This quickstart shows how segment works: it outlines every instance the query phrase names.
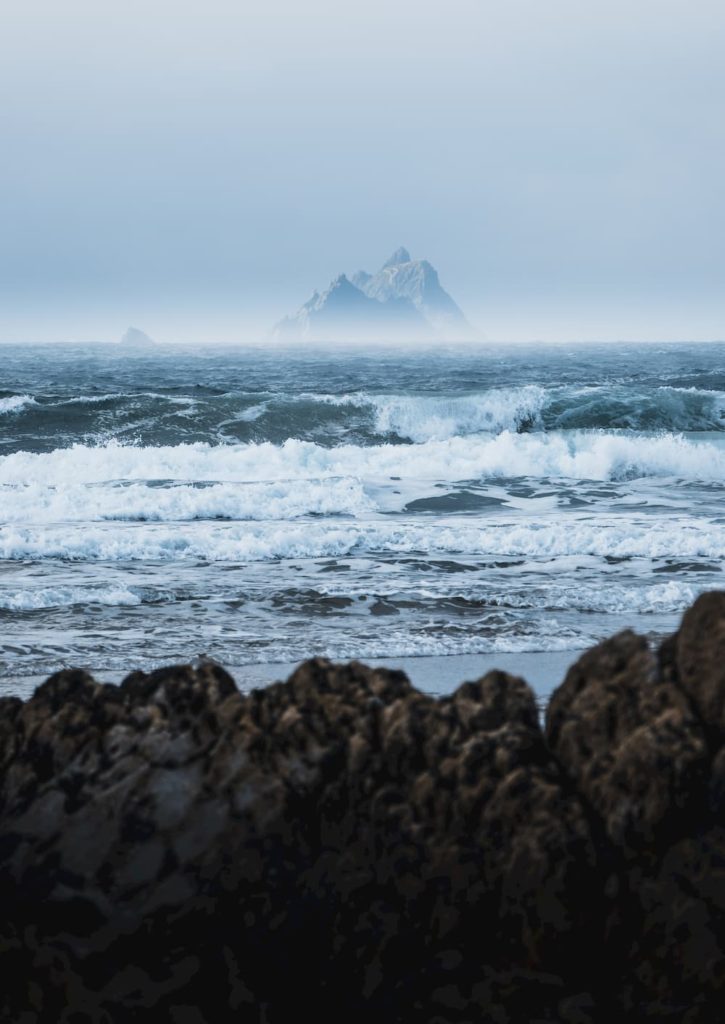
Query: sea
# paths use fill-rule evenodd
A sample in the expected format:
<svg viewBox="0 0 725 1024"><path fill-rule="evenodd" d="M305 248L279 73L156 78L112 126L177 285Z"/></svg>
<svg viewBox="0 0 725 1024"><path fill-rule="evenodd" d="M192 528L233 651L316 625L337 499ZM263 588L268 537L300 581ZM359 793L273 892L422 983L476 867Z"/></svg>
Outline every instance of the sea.
<svg viewBox="0 0 725 1024"><path fill-rule="evenodd" d="M311 656L369 660L482 655L505 658L577 651L629 626L655 640L675 629L682 611L701 591L722 587L725 550L725 344L486 345L409 351L158 346L138 351L110 345L3 346L0 397L0 694L13 693L65 666L81 666L104 678L204 656L234 667L291 664Z"/></svg>

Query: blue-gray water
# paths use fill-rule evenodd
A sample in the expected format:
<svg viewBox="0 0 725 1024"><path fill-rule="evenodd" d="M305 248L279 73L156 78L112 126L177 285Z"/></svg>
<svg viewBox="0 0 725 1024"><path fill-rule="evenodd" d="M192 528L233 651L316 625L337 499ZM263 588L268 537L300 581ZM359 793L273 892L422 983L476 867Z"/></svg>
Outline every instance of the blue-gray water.
<svg viewBox="0 0 725 1024"><path fill-rule="evenodd" d="M40 675L71 664L106 672L208 655L228 664L295 661L312 654L367 658L492 652L578 650L628 624L652 636L668 632L697 592L721 585L725 528L725 344L709 345L524 347L413 354L159 349L145 354L108 347L3 347L0 386L0 678Z"/></svg>

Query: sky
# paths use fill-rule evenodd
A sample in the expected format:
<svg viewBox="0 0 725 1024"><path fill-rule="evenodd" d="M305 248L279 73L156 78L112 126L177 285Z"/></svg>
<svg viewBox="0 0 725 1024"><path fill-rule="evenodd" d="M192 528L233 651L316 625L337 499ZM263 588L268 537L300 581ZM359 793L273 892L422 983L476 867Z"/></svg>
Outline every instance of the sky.
<svg viewBox="0 0 725 1024"><path fill-rule="evenodd" d="M398 245L434 262L445 285L486 341L725 339L725 4L708 0L610 0L606 3L565 0L369 0L360 4L309 0L3 0L0 15L0 341L114 340L132 323L163 341L235 341L258 336L342 271L375 270Z"/></svg>

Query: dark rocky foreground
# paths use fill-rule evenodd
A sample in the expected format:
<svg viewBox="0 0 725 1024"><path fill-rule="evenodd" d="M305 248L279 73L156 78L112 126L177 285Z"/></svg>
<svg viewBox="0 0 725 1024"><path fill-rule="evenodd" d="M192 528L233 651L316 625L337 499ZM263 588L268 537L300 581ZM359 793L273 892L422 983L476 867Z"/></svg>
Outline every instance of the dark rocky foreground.
<svg viewBox="0 0 725 1024"><path fill-rule="evenodd" d="M542 732L533 693L523 681L495 672L439 701L418 693L402 673L308 661L287 681L242 698L230 676L213 664L133 674L119 687L99 684L80 671L53 675L29 701L0 700L0 1019L24 1024L146 1021L194 1024L238 1021L291 1022L303 1016L343 1021L534 1022L720 1021L725 1007L725 592L705 595L686 613L680 631L654 654L634 633L622 633L584 655L551 699Z"/></svg>

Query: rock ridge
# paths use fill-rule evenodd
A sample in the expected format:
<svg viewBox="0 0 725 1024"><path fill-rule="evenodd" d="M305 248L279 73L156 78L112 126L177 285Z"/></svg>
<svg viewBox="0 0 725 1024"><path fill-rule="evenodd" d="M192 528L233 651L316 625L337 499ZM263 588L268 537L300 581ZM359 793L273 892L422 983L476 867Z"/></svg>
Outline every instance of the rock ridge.
<svg viewBox="0 0 725 1024"><path fill-rule="evenodd" d="M285 681L243 696L227 671L212 662L131 673L120 686L102 684L78 669L56 673L27 701L0 699L0 940L4 969L0 1019L28 1024L168 1020L174 1024L290 1021L301 1009L351 1021L512 1022L717 1021L725 987L725 592L701 595L658 651L628 630L584 653L551 697L542 724L533 691L523 680L495 671L441 699L421 694L401 672L312 659Z"/></svg>

